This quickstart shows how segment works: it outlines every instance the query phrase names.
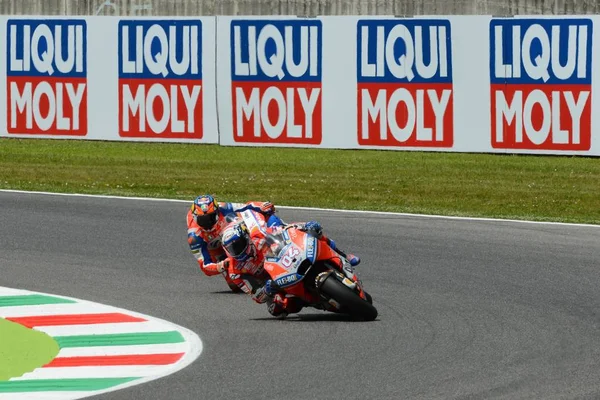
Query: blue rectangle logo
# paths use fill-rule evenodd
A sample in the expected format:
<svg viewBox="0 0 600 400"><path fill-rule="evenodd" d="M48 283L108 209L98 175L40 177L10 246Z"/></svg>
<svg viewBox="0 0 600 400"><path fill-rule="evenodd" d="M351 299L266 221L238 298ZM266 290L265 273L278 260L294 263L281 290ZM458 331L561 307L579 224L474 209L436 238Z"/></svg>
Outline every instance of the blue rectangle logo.
<svg viewBox="0 0 600 400"><path fill-rule="evenodd" d="M359 83L393 83L403 82L410 83L448 83L452 82L451 26L448 20L419 20L392 19L386 20L372 19L358 20L357 49L357 79Z"/></svg>
<svg viewBox="0 0 600 400"><path fill-rule="evenodd" d="M202 26L200 20L124 20L119 22L119 37L118 41L119 63L119 78L140 79L169 79L202 80Z"/></svg>
<svg viewBox="0 0 600 400"><path fill-rule="evenodd" d="M538 83L551 84L591 84L592 42L593 22L589 19L493 19L490 24L490 69L491 83L524 84Z"/></svg>
<svg viewBox="0 0 600 400"><path fill-rule="evenodd" d="M239 20L231 22L231 72L233 81L279 82L288 81L320 82L322 74L321 62L322 58L322 23L318 20Z"/></svg>
<svg viewBox="0 0 600 400"><path fill-rule="evenodd" d="M81 19L71 20L14 19L9 19L7 26L7 76L85 78L87 71L86 57L87 49L86 39L87 35L87 28L86 21Z"/></svg>

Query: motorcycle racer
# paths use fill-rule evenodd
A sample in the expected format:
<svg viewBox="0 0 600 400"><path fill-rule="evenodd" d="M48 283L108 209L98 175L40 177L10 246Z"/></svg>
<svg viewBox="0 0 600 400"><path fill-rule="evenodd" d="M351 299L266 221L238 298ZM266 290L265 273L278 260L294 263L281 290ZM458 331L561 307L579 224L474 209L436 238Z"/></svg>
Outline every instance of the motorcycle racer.
<svg viewBox="0 0 600 400"><path fill-rule="evenodd" d="M224 229L222 237L222 243L227 259L223 262L227 263L229 278L245 293L252 295L253 300L259 303L265 303L267 294L262 287L266 276L264 273L263 267L266 242L263 233L260 229L254 229L250 232L245 222L233 222Z"/></svg>
<svg viewBox="0 0 600 400"><path fill-rule="evenodd" d="M229 278L244 292L251 295L253 300L258 303L267 303L269 313L277 317L284 317L291 313L299 313L305 304L301 299L294 296L289 296L282 292L278 293L272 286L272 282L269 276L263 269L265 254L269 249L265 237L265 233L272 233L277 229L282 229L281 225L270 226L263 231L254 228L251 233L243 222L234 222L226 227L222 236L223 247L227 256ZM341 255L350 261L353 266L358 265L361 259L351 254L347 255L336 247L335 242L324 235L320 224L316 221L310 221L306 223L297 223L286 226L297 228L306 232L326 243Z"/></svg>
<svg viewBox="0 0 600 400"><path fill-rule="evenodd" d="M275 214L275 206L270 202L248 202L244 204L225 202L217 202L213 196L206 194L196 197L187 213L188 241L189 248L197 260L200 270L208 276L223 274L230 288L235 291L239 291L238 286L232 282L227 273L227 265L223 262L226 257L221 244L221 233L228 223L228 219L233 219L237 213L249 210L259 213L265 216L268 226L283 223Z"/></svg>

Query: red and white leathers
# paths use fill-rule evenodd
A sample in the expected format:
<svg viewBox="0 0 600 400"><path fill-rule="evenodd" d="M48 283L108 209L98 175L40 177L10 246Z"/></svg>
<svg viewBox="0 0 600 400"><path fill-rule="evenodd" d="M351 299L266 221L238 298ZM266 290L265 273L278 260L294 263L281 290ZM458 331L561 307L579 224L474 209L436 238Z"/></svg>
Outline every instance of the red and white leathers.
<svg viewBox="0 0 600 400"><path fill-rule="evenodd" d="M251 253L249 257L242 262L232 257L228 258L228 278L245 293L252 295L253 300L259 303L264 303L266 300L266 292L264 295L259 291L269 277L263 269L265 256L268 247L265 243L264 232L260 229L254 229L250 231L250 239ZM275 228L264 228L265 230L269 231Z"/></svg>
<svg viewBox="0 0 600 400"><path fill-rule="evenodd" d="M272 204L268 202L228 203L219 202L218 215L217 221L212 229L206 230L200 227L195 221L191 210L187 212L188 242L189 246L192 253L195 257L201 270L208 276L212 276L222 274L232 288L237 287L231 280L227 273L226 266L219 262L227 258L221 244L221 235L223 230L228 223L227 216L234 217L236 213L249 210L270 215L273 211Z"/></svg>

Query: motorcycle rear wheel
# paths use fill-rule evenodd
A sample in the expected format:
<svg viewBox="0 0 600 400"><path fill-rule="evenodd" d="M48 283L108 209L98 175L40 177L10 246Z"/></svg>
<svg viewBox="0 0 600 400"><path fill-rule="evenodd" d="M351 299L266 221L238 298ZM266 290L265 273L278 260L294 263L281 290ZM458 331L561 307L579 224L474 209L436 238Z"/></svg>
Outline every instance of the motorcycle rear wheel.
<svg viewBox="0 0 600 400"><path fill-rule="evenodd" d="M358 294L346 286L341 282L332 274L327 277L320 286L320 291L336 301L342 306L342 311L362 320L369 321L375 320L378 314L377 309L367 301L362 299Z"/></svg>

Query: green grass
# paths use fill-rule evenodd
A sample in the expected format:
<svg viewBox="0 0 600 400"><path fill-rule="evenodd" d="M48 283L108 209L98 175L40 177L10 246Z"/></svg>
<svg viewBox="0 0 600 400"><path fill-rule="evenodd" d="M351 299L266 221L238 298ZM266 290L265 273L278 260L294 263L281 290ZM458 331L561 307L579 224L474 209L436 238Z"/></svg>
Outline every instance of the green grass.
<svg viewBox="0 0 600 400"><path fill-rule="evenodd" d="M600 224L600 159L580 157L471 154L393 151L226 147L215 145L0 139L0 188L14 189L190 199L201 193L212 193L223 201L272 200L274 204L465 216L480 216Z"/></svg>
<svg viewBox="0 0 600 400"><path fill-rule="evenodd" d="M27 328L19 324L0 318L0 381L6 381L13 377L18 377L50 362L59 353L59 347L56 341L44 333Z"/></svg>

